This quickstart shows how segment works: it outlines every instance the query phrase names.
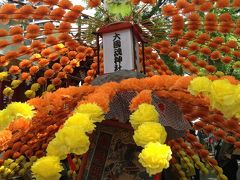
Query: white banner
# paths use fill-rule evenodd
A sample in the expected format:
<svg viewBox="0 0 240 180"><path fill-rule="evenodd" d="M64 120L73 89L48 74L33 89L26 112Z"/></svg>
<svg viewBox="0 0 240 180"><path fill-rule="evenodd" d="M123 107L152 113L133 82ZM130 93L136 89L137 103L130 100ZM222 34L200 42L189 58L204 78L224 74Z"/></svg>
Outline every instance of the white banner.
<svg viewBox="0 0 240 180"><path fill-rule="evenodd" d="M104 54L103 52L104 60L104 73L109 73L114 72L120 70L130 70L135 69L134 62L134 43L137 45L139 44L135 43L132 36L132 31L129 29L124 29L126 30L122 30L109 33L103 34L103 48ZM136 52L136 56L138 57L138 52Z"/></svg>

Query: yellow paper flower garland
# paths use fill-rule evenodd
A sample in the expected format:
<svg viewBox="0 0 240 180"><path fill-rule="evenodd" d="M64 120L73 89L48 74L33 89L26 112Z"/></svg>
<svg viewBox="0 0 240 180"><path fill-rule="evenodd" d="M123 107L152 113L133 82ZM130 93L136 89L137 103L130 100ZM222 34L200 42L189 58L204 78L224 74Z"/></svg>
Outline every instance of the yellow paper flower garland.
<svg viewBox="0 0 240 180"><path fill-rule="evenodd" d="M34 115L35 114L34 107L26 103L16 102L12 102L14 103L9 104L6 108L0 111L0 131L3 130L8 127L11 122L15 119L21 117L22 117L27 120L30 120Z"/></svg>
<svg viewBox="0 0 240 180"><path fill-rule="evenodd" d="M92 121L97 122L102 122L100 121L104 120L104 112L101 107L100 108L97 104L91 103L85 103L87 104L82 104L75 109L75 113L82 113L89 114L92 120Z"/></svg>
<svg viewBox="0 0 240 180"><path fill-rule="evenodd" d="M158 173L162 172L162 170L168 168L169 166L169 162L172 156L171 155L172 153L170 147L164 144L160 144L159 142L154 143L150 142L151 143L148 143L139 155L139 161L149 174L150 175L154 175Z"/></svg>
<svg viewBox="0 0 240 180"><path fill-rule="evenodd" d="M55 157L59 159L65 159L69 153L73 153L78 155L82 155L88 151L90 143L89 138L85 133L91 133L95 128L94 122L101 122L104 118L104 112L101 107L93 103L88 103L84 104L80 104L74 111L74 114L65 121L63 128L58 131L55 136L57 136L48 144L47 151L47 156L44 158L51 157ZM39 178L43 175L39 174L42 171L38 169L42 166L34 166L33 172L38 180L42 180ZM61 177L57 175L60 172L55 171L54 177L58 179ZM52 165L53 167L55 162L49 162L49 168L50 170ZM45 178L51 179L53 177L49 175Z"/></svg>
<svg viewBox="0 0 240 180"><path fill-rule="evenodd" d="M87 152L88 148L90 144L88 137L85 133L84 130L76 126L72 126L70 127L64 127L58 131L56 135L56 139L63 144L65 144L68 148L69 153L74 153L78 155L81 155Z"/></svg>
<svg viewBox="0 0 240 180"><path fill-rule="evenodd" d="M206 95L210 92L211 86L212 81L210 80L206 77L196 77L198 78L194 78L190 83L188 87L188 91L193 95L199 95L197 94L202 93Z"/></svg>
<svg viewBox="0 0 240 180"><path fill-rule="evenodd" d="M201 93L209 98L211 107L216 109L220 111L224 114L225 118L231 118L235 116L239 119L240 119L240 85L235 85L230 83L227 79L223 79L211 81L208 78L204 77L197 77L191 81L189 87L188 86L188 91L193 95L197 95L201 94Z"/></svg>
<svg viewBox="0 0 240 180"><path fill-rule="evenodd" d="M93 124L92 118L91 120L90 114L79 113L75 113L74 115L69 118L68 119L64 124L64 127L71 127L73 126L78 127L82 129L86 132L88 133L92 133L93 129L94 130L96 126L97 125Z"/></svg>
<svg viewBox="0 0 240 180"><path fill-rule="evenodd" d="M69 154L69 149L65 144L61 144L63 143L61 142L56 138L55 138L50 142L49 142L48 146L46 152L47 150L47 156L55 156L59 157L60 160L66 159L68 152Z"/></svg>
<svg viewBox="0 0 240 180"><path fill-rule="evenodd" d="M74 111L74 114L66 120L62 129L59 130L56 134L56 138L52 140L49 144L47 149L47 153L51 155L58 155L59 153L60 159L64 159L68 153L74 153L78 155L81 155L85 153L88 149L90 143L88 137L85 133L92 133L92 132L95 128L94 122L100 121L103 117L104 113L101 109L102 108L96 105L97 104L88 103L86 104L82 104L77 107ZM59 145L63 146L63 147L57 150L54 149Z"/></svg>
<svg viewBox="0 0 240 180"><path fill-rule="evenodd" d="M139 160L146 169L149 174L152 175L161 172L165 168L169 167L169 161L171 158L171 151L169 146L161 144L165 142L167 134L163 126L159 122L159 115L154 105L143 103L137 107L139 108L130 116L130 121L135 130L134 141L140 146L145 147L139 156ZM88 149L90 144L89 139L86 133L92 133L95 127L94 123L101 122L104 118L105 113L100 106L94 103L85 103L79 105L73 112L72 116L68 118L64 124L63 128L58 131L55 136L56 136L49 144L47 148L47 156L56 157L60 159L65 159L68 153L73 153L80 155L86 153ZM38 171L36 167L34 173L36 177L40 177L42 175L36 174L41 171ZM156 161L152 161L154 160L157 155ZM56 177L58 177L56 173Z"/></svg>
<svg viewBox="0 0 240 180"><path fill-rule="evenodd" d="M167 134L164 128L160 123L154 122L146 122L139 126L137 130L135 130L133 138L137 145L143 147L149 143L150 142L158 142L162 144L165 142L167 135Z"/></svg>
<svg viewBox="0 0 240 180"><path fill-rule="evenodd" d="M144 148L139 155L139 161L149 174L151 176L160 173L164 169L169 167L169 162L171 158L172 153L170 147L164 144L166 140L167 134L164 127L159 123L159 115L154 105L143 103L138 106L138 108L130 117L130 122L134 129L134 134L133 138L137 145Z"/></svg>
<svg viewBox="0 0 240 180"><path fill-rule="evenodd" d="M134 137L136 143L144 148L142 152L139 156L139 160L146 169L149 174L152 175L161 172L165 168L169 167L169 161L171 158L171 151L169 146L160 144L165 142L167 134L164 128L158 121L158 113L153 105L142 103L138 108L130 117L130 121L136 129ZM68 153L74 153L78 155L82 155L88 150L90 142L86 133L91 133L95 127L94 122L101 122L104 118L104 112L101 107L93 103L87 103L85 104L80 104L74 111L73 115L67 119L62 129L61 129L56 133L56 137L49 144L47 150L47 156L56 156L60 159L65 159ZM155 159L155 155L157 157L155 162L151 159ZM36 169L34 173L39 173ZM39 175L37 174L34 176L39 177Z"/></svg>
<svg viewBox="0 0 240 180"><path fill-rule="evenodd" d="M141 103L143 104L139 105L138 109L130 115L130 122L133 128L136 129L138 128L138 126L145 122L157 122L159 121L159 117L158 113L153 105L152 105L145 103Z"/></svg>
<svg viewBox="0 0 240 180"><path fill-rule="evenodd" d="M63 168L60 163L60 159L58 157L54 156L46 156L48 157L43 157L39 159L32 165L31 169L34 174L34 178L35 176L37 180L58 180L61 176L60 172L64 169Z"/></svg>

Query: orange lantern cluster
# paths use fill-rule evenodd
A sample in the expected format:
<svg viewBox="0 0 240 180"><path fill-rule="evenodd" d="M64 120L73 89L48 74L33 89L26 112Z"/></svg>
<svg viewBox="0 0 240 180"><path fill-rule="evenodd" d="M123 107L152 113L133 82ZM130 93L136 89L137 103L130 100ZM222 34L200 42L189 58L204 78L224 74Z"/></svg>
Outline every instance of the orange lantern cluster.
<svg viewBox="0 0 240 180"><path fill-rule="evenodd" d="M1 16L1 21L6 24L10 19L17 22L20 20L26 20L31 19L40 20L44 19L51 20L44 23L43 27L37 24L29 23L25 28L25 32L23 29L23 25L18 24L10 27L9 31L2 29L0 31L0 36L5 37L9 36L8 40L0 40L0 49L1 49L14 45L20 46L17 50L5 52L0 58L0 65L6 67L10 64L8 71L11 75L15 75L19 81L30 83L30 82L34 84L36 82L40 85L51 83L47 89L50 90L55 89L55 86L61 87L62 79L65 79L67 74L73 72L74 68L79 66L80 61L85 60L85 56L93 56L93 49L86 47L83 49L79 48L80 44L76 41L75 41L73 36L68 33L73 30L71 23L75 22L76 20L81 14L84 9L81 5L73 5L71 1L67 0L51 1L43 1L44 4L34 7L35 3L42 2L37 0L30 0L31 4L18 7L14 4L5 4L0 8ZM58 60L63 56L64 56L70 51L70 58L68 63L63 65ZM24 93L28 97L34 97L35 92L30 92L32 89ZM30 46L23 45L24 40L31 40ZM56 25L51 22L52 20L59 21L59 26L55 27ZM43 41L37 40L41 36L45 38L45 44ZM18 64L19 58L21 60Z"/></svg>
<svg viewBox="0 0 240 180"><path fill-rule="evenodd" d="M170 16L172 19L171 25L172 29L169 35L169 38L176 38L176 43L172 45L172 50L167 50L171 45L170 41L166 43L162 41L159 44L163 43L164 45L160 51L167 55L172 59L174 59L187 70L192 73L198 73L199 69L202 68L206 69L206 72L210 74L216 72L216 67L209 64L209 59L212 61L216 61L221 60L222 63L227 64L231 62L235 59L234 55L239 51L239 44L232 40L234 45L235 46L229 46L228 42L224 42L224 38L222 42L217 42L217 38L221 38L227 33L238 32L239 19L235 22L232 17L229 13L222 13L219 17L219 24L217 16L213 13L207 12L213 8L212 2L194 2L190 3L184 0L178 0L175 5L167 5L163 6L162 10L164 16ZM231 7L230 1L217 1L216 6L220 8ZM212 33L213 32L219 32L222 36L211 39L208 33ZM206 12L203 20L200 16L201 11ZM186 27L190 30L184 33L183 30ZM185 16L181 15L181 13L188 14ZM196 33L200 34L197 38ZM204 30L202 29L202 25L204 25ZM202 55L199 56L199 51ZM200 56L204 59L199 59ZM160 45L156 48L159 49ZM221 47L220 44L224 44ZM187 58L190 61L186 61ZM156 47L156 44L153 45Z"/></svg>
<svg viewBox="0 0 240 180"><path fill-rule="evenodd" d="M70 1L63 0L56 4L60 7L55 9L50 12L50 9L46 6L39 6L35 9L29 5L24 5L18 9L12 4L6 4L2 6L0 10L3 14L5 13L6 18L11 18L17 21L17 20L22 19L26 19L31 17L35 19L52 19L52 12L54 12L61 9L61 6L63 6L63 15L55 13L54 15L59 21L63 18L71 18L71 22L75 21L82 11L83 7L79 5L73 6ZM58 31L52 31L55 29L53 24L47 22L44 26L43 32L38 25L34 24L29 24L26 29L26 34L23 30L22 27L18 25L11 27L9 33L1 29L1 37L6 36L12 36L12 42L8 42L5 40L0 41L1 47L3 48L7 46L11 45L15 43L21 43L25 39L34 39L39 36L41 36L41 32L46 35L53 34L59 32L59 33L64 33L68 32L71 27L70 23L64 21L60 23ZM57 39L51 36L47 37L47 43L53 45L59 43ZM17 55L15 51L15 54L11 53L10 60L12 56L14 58L24 55L23 53ZM51 6L56 5L53 3L46 3ZM70 10L65 14L64 8ZM60 40L64 40L63 38ZM8 60L9 58L5 59ZM75 14L73 15L70 14ZM69 39L70 40L73 38Z"/></svg>
<svg viewBox="0 0 240 180"><path fill-rule="evenodd" d="M213 32L217 31L217 26L218 24L216 15L213 13L207 13L205 16L205 25L204 23L205 31L208 32Z"/></svg>
<svg viewBox="0 0 240 180"><path fill-rule="evenodd" d="M210 133L214 135L216 139L221 139L227 142L228 143L235 144L236 148L239 148L239 144L236 139L239 139L240 127L237 120L236 119L232 119L225 121L224 120L222 116L218 114L211 114L213 115L208 115L206 118L202 118L202 121L195 123L194 128L198 130L202 130L201 129L206 133L208 134ZM232 134L233 135L228 135L228 133Z"/></svg>
<svg viewBox="0 0 240 180"><path fill-rule="evenodd" d="M50 47L44 48L39 50L39 46L42 44L38 41L33 41L31 46L33 50L40 53L34 55L29 59L25 59L20 62L17 66L13 66L9 69L9 73L12 74L19 75L19 79L23 81L27 81L31 79L31 76L37 76L37 74L40 70L45 69L44 73L42 77L38 77L37 82L41 85L46 85L48 78L54 86L60 86L63 79L67 78L67 74L71 74L74 68L79 66L81 61L85 61L86 56L93 56L94 54L93 50L84 46L77 44L75 50L70 50L67 43L65 47L60 44L54 45Z"/></svg>
<svg viewBox="0 0 240 180"><path fill-rule="evenodd" d="M93 59L93 63L92 63L90 68L87 73L87 75L84 80L84 83L85 85L90 84L90 83L94 78L97 73L97 72L101 75L105 74L104 73L103 55L103 50L100 50L99 55L99 60L100 64L98 66L98 61L97 57L98 58L96 55ZM98 67L99 69L100 72L98 72Z"/></svg>
<svg viewBox="0 0 240 180"><path fill-rule="evenodd" d="M158 50L163 54L167 54L171 59L175 59L177 63L181 65L188 71L194 74L196 74L198 73L198 69L194 66L190 60L189 61L185 58L191 57L191 55L189 55L189 51L185 49L180 49L182 48L180 47L184 48L186 46L186 42L188 42L184 39L179 39L176 43L176 45L170 46L170 43L167 41L163 40L158 43L153 44L153 47Z"/></svg>

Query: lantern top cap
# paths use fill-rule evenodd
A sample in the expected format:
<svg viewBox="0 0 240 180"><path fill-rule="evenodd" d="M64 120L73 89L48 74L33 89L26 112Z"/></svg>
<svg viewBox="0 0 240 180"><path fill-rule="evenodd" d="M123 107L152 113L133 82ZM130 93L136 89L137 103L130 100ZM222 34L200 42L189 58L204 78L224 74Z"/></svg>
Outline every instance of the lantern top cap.
<svg viewBox="0 0 240 180"><path fill-rule="evenodd" d="M122 21L120 22L108 24L103 26L97 30L97 35L98 35L102 36L103 34L110 33L116 31L127 29L132 29L134 34L138 41L142 42L146 42L142 36L141 29L139 26L139 25L131 23L132 22L126 21Z"/></svg>

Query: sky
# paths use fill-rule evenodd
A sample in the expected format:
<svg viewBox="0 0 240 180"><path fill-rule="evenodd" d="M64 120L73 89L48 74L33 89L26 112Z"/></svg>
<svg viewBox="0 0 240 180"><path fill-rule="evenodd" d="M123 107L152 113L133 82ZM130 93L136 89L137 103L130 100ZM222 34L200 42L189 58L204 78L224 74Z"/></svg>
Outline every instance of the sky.
<svg viewBox="0 0 240 180"><path fill-rule="evenodd" d="M81 0L71 0L71 2L75 5L82 5L83 7L87 7L87 3L85 1ZM94 16L95 10L93 9L89 9L91 8L88 9L83 11L83 13L91 16Z"/></svg>

